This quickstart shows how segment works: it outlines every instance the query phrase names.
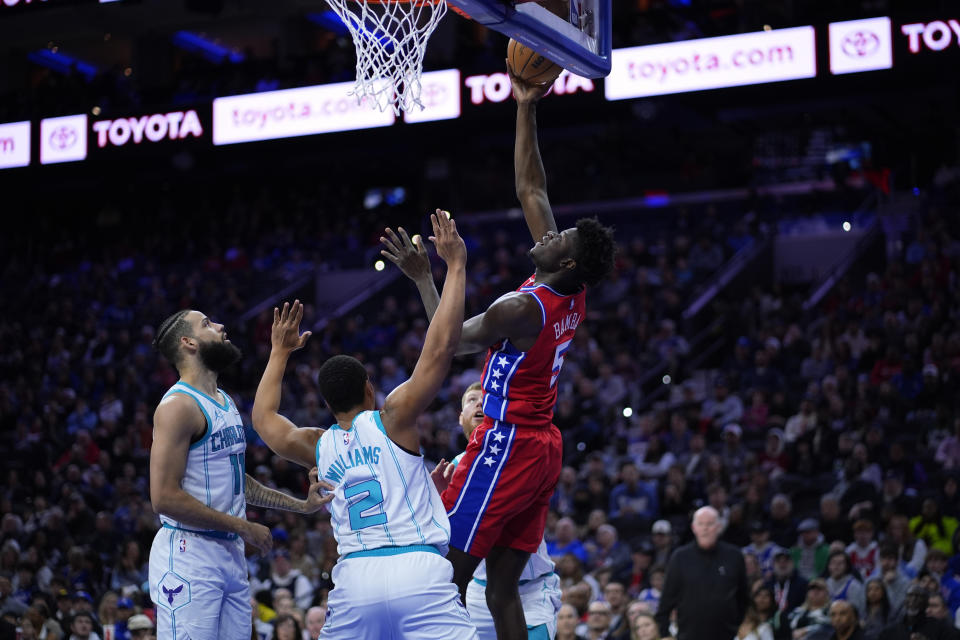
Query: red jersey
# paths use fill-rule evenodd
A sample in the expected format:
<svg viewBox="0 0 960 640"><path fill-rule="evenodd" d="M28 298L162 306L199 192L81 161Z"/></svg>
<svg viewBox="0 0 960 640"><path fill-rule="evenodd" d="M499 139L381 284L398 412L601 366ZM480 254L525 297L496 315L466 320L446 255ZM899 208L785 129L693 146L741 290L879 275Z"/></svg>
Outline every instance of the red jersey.
<svg viewBox="0 0 960 640"><path fill-rule="evenodd" d="M506 338L489 349L482 376L483 413L490 418L524 427L545 428L551 425L557 397L556 383L567 351L571 345L577 327L585 316L585 288L572 295L561 295L545 284L536 284L532 275L516 290L533 297L539 303L543 316L543 327L533 346L526 352L520 351Z"/></svg>

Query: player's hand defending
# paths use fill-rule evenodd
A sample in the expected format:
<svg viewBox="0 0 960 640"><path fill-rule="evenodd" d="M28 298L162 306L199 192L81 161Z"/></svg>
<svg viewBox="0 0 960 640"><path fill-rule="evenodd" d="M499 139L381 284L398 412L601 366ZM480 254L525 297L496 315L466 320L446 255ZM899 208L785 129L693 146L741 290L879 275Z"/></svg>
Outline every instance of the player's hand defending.
<svg viewBox="0 0 960 640"><path fill-rule="evenodd" d="M330 502L334 499L334 486L325 481L318 479L318 471L317 467L313 467L309 472L310 485L305 502L305 509L304 513L310 514L320 510L326 504ZM327 491L326 495L321 493L321 489Z"/></svg>
<svg viewBox="0 0 960 640"><path fill-rule="evenodd" d="M282 311L275 307L271 338L273 349L284 350L291 352L303 347L312 334L309 330L301 335L299 329L303 314L303 305L296 299L292 306L285 302L283 306Z"/></svg>
<svg viewBox="0 0 960 640"><path fill-rule="evenodd" d="M386 228L384 234L380 239L385 248L379 253L399 267L403 274L415 282L432 277L429 258L421 237L416 235L411 239L402 227L398 227L396 234L391 228Z"/></svg>
<svg viewBox="0 0 960 640"><path fill-rule="evenodd" d="M273 545L273 540L271 532L266 526L252 522L247 522L246 525L239 534L246 544L253 547L262 555L270 552Z"/></svg>
<svg viewBox="0 0 960 640"><path fill-rule="evenodd" d="M466 266L466 249L464 241L457 232L456 225L448 212L437 209L435 214L431 214L431 222L433 230L433 234L429 239L435 246L438 254L447 264L449 268Z"/></svg>
<svg viewBox="0 0 960 640"><path fill-rule="evenodd" d="M508 74L511 80L513 90L513 94L518 103L526 104L538 102L551 88L553 83L536 84L528 82L515 74L508 59L506 63Z"/></svg>
<svg viewBox="0 0 960 640"><path fill-rule="evenodd" d="M447 488L451 481L455 466L442 458L430 475L439 493L442 494Z"/></svg>

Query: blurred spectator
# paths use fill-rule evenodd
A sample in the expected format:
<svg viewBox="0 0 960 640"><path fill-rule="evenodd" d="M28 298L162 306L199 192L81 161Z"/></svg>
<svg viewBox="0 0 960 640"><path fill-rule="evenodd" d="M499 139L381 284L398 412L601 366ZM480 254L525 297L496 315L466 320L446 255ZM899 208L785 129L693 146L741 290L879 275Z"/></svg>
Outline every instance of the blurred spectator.
<svg viewBox="0 0 960 640"><path fill-rule="evenodd" d="M899 612L903 604L910 581L909 577L902 571L898 559L897 546L891 542L886 542L879 547L879 561L873 572L865 576L871 580L880 580L884 589L892 612Z"/></svg>
<svg viewBox="0 0 960 640"><path fill-rule="evenodd" d="M147 640L152 637L155 637L155 627L151 620L148 616L142 614L138 614L130 617L127 623L127 628L130 633L130 640Z"/></svg>
<svg viewBox="0 0 960 640"><path fill-rule="evenodd" d="M863 589L862 585L854 573L848 557L844 551L835 551L830 554L827 566L828 576L826 580L826 585L832 601L845 601L860 609L863 605Z"/></svg>
<svg viewBox="0 0 960 640"><path fill-rule="evenodd" d="M565 517L557 521L555 529L555 538L547 543L548 549L548 554L553 558L556 563L562 555L571 554L577 558L580 562L586 564L588 560L588 554L582 543L576 536L576 526L571 518Z"/></svg>
<svg viewBox="0 0 960 640"><path fill-rule="evenodd" d="M324 607L315 606L309 608L306 613L305 622L307 636L307 640L318 640L322 628L325 622L326 616L326 611Z"/></svg>
<svg viewBox="0 0 960 640"><path fill-rule="evenodd" d="M769 580L773 577L774 558L780 547L770 539L770 526L760 520L755 520L750 525L749 533L751 542L742 550L746 554L751 554L757 558L761 575L764 580Z"/></svg>
<svg viewBox="0 0 960 640"><path fill-rule="evenodd" d="M896 616L883 581L877 578L867 579L864 590L865 603L863 607L864 614L861 623L865 640L875 640L886 627L896 621Z"/></svg>
<svg viewBox="0 0 960 640"><path fill-rule="evenodd" d="M654 555L652 561L653 565L666 566L669 561L673 551L673 543L672 526L668 520L658 520L651 526L651 537L653 545Z"/></svg>
<svg viewBox="0 0 960 640"><path fill-rule="evenodd" d="M81 611L74 614L71 620L69 627L71 632L68 640L101 640L101 636L94 631L94 622L92 614L85 611Z"/></svg>
<svg viewBox="0 0 960 640"><path fill-rule="evenodd" d="M938 548L949 556L953 554L953 538L958 526L958 522L956 518L941 515L939 506L933 498L927 498L923 501L920 515L909 520L909 531L918 538L923 540L929 549Z"/></svg>
<svg viewBox="0 0 960 640"><path fill-rule="evenodd" d="M576 630L577 629L578 617L576 609L571 604L563 604L558 612L557 623L557 630L555 640L584 640L584 636L578 634Z"/></svg>
<svg viewBox="0 0 960 640"><path fill-rule="evenodd" d="M874 537L874 525L870 520L863 518L856 521L853 525L854 542L847 546L845 550L854 569L862 576L867 576L872 573L879 560L878 556L879 548L878 544Z"/></svg>
<svg viewBox="0 0 960 640"><path fill-rule="evenodd" d="M947 621L928 617L927 612L929 597L927 592L918 585L912 585L908 590L905 601L903 618L885 628L879 636L879 640L914 640L919 637L928 640L953 640L958 636L956 631Z"/></svg>
<svg viewBox="0 0 960 640"><path fill-rule="evenodd" d="M652 519L658 512L658 506L656 490L648 484L640 481L640 475L635 464L631 462L626 462L621 465L620 473L621 483L615 486L610 493L610 500L609 515L611 519L628 518L641 518L645 520Z"/></svg>
<svg viewBox="0 0 960 640"><path fill-rule="evenodd" d="M833 631L829 614L830 598L825 581L821 578L814 578L808 583L806 598L803 604L790 612L788 616L788 626L791 632L790 637L808 640L827 640Z"/></svg>
<svg viewBox="0 0 960 640"><path fill-rule="evenodd" d="M802 605L806 597L807 589L807 581L797 573L790 551L784 548L779 548L774 556L773 577L767 584L773 596L773 602L775 609L785 621L788 612Z"/></svg>
<svg viewBox="0 0 960 640"><path fill-rule="evenodd" d="M839 600L832 603L829 609L830 620L834 630L831 640L861 640L863 637L863 632L859 625L859 617L857 609L850 602Z"/></svg>
<svg viewBox="0 0 960 640"><path fill-rule="evenodd" d="M283 614L276 617L273 621L273 633L270 640L303 640L303 632L300 624L294 615L289 614Z"/></svg>
<svg viewBox="0 0 960 640"><path fill-rule="evenodd" d="M722 427L740 420L744 412L743 401L736 395L730 393L730 384L727 378L720 376L714 383L714 397L704 401L701 410L701 416L705 419L711 421L715 427Z"/></svg>

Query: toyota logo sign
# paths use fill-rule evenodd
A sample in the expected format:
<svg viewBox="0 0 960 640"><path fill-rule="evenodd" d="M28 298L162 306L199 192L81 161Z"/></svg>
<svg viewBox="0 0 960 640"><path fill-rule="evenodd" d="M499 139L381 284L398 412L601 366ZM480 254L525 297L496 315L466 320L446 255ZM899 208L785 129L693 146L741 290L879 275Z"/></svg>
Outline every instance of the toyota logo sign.
<svg viewBox="0 0 960 640"><path fill-rule="evenodd" d="M76 144L78 137L74 128L66 125L55 128L50 134L49 139L51 147L62 151L71 148Z"/></svg>
<svg viewBox="0 0 960 640"><path fill-rule="evenodd" d="M442 85L438 83L423 84L420 97L423 104L426 108L440 106L447 98L447 89Z"/></svg>
<svg viewBox="0 0 960 640"><path fill-rule="evenodd" d="M829 42L830 70L833 75L888 69L893 67L892 44L892 25L889 17L877 17L829 24Z"/></svg>
<svg viewBox="0 0 960 640"><path fill-rule="evenodd" d="M872 55L878 51L880 47L880 38L873 32L864 30L860 30L849 33L843 38L842 45L842 50L845 55L855 58L862 58Z"/></svg>

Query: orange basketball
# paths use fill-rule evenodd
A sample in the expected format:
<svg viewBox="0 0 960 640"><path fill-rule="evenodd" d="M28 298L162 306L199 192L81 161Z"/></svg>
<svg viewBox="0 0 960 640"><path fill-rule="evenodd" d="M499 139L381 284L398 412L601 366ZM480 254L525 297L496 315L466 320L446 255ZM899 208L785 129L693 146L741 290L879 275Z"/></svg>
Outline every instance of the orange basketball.
<svg viewBox="0 0 960 640"><path fill-rule="evenodd" d="M510 38L507 50L507 56L511 67L518 76L528 82L536 84L551 84L563 70L560 66L533 50Z"/></svg>

